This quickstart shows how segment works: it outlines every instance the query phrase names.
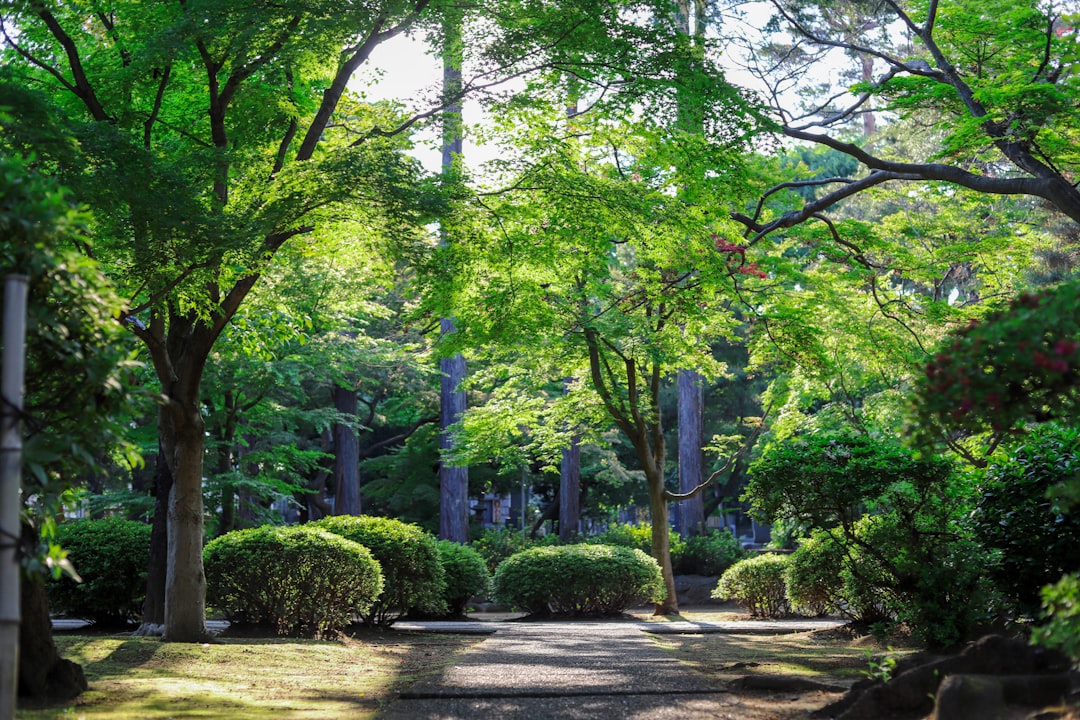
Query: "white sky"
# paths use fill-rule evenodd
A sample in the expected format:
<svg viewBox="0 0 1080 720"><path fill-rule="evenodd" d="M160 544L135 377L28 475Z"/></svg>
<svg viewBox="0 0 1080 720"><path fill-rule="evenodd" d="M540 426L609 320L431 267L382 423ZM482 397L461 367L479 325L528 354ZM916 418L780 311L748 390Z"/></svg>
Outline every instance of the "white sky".
<svg viewBox="0 0 1080 720"><path fill-rule="evenodd" d="M376 48L369 59L353 79L350 87L370 101L391 100L403 103L409 111L424 111L437 104L440 91L442 68L440 59L428 53L426 44L422 36L399 35ZM439 172L441 159L440 140L436 129L428 129L417 136L417 148L414 154L430 172ZM769 17L771 5L764 2L754 2L743 6L747 19L740 21L725 18L725 24L738 25L761 28ZM464 157L470 165L492 158L498 150L488 147L481 147L472 142L466 131ZM726 63L728 80L737 85L760 90L760 84L753 76L733 63ZM466 125L481 123L483 118L476 104L466 101L464 108L464 121ZM838 68L825 65L821 70L833 73Z"/></svg>

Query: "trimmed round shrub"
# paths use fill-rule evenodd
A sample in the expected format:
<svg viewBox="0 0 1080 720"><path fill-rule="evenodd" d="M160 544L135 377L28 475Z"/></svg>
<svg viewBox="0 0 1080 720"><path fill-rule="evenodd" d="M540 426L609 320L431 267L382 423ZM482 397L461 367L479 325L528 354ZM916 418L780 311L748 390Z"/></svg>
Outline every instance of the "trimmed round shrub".
<svg viewBox="0 0 1080 720"><path fill-rule="evenodd" d="M664 598L664 586L660 568L654 559L639 550L621 547L590 544L532 548L516 554L499 565L494 578L494 595L497 600L536 615L552 614L582 616L600 616L620 613L636 603L646 601L657 602Z"/></svg>
<svg viewBox="0 0 1080 720"><path fill-rule="evenodd" d="M457 617L463 614L471 597L488 592L491 578L484 560L480 553L471 547L447 540L438 540L437 547L445 574L446 586L443 596L448 615Z"/></svg>
<svg viewBox="0 0 1080 720"><path fill-rule="evenodd" d="M47 593L51 611L87 620L97 625L118 627L139 619L146 588L151 528L148 524L116 518L84 520L63 523L57 526L57 540L83 580L79 584L67 576L47 582Z"/></svg>
<svg viewBox="0 0 1080 720"><path fill-rule="evenodd" d="M204 550L204 565L207 581L207 602L233 623L267 625L280 636L327 637L350 624L353 611L362 612L369 608L382 591L383 581L379 565L368 549L359 544L326 531L308 526L264 526L227 533L211 541Z"/></svg>
<svg viewBox="0 0 1080 720"><path fill-rule="evenodd" d="M845 613L846 605L843 600L844 581L840 571L845 562L844 548L825 530L801 541L792 555L785 575L787 596L790 606L797 612L814 616L822 616L831 612Z"/></svg>
<svg viewBox="0 0 1080 720"><path fill-rule="evenodd" d="M435 538L417 525L389 518L370 516L335 516L324 518L308 525L324 529L358 543L368 548L381 565L384 579L384 590L368 610L357 610L362 622L367 625L388 626L412 609L427 614L445 614L446 607L443 597L446 586L445 574Z"/></svg>
<svg viewBox="0 0 1080 720"><path fill-rule="evenodd" d="M788 611L785 575L791 561L790 555L762 554L739 561L724 572L712 594L713 598L731 600L748 609L753 617L773 618L781 616Z"/></svg>
<svg viewBox="0 0 1080 720"><path fill-rule="evenodd" d="M711 530L706 533L689 537L682 543L681 552L672 556L675 572L681 574L692 574L710 576L719 576L736 562L746 557L747 553L733 533L725 530Z"/></svg>

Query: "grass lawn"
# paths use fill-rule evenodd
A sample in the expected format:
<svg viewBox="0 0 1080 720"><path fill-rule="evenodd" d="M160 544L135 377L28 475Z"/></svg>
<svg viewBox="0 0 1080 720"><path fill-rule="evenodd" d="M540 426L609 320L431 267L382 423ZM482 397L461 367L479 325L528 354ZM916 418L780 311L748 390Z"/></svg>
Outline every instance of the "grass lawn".
<svg viewBox="0 0 1080 720"><path fill-rule="evenodd" d="M239 720L369 718L402 687L427 674L439 671L463 650L480 641L479 637L370 631L335 642L276 638L222 638L218 643L205 645L168 643L125 635L77 634L55 636L61 655L82 664L90 686L89 691L61 706L37 707L21 702L16 720L50 720L54 718L109 720L184 718L227 718Z"/></svg>

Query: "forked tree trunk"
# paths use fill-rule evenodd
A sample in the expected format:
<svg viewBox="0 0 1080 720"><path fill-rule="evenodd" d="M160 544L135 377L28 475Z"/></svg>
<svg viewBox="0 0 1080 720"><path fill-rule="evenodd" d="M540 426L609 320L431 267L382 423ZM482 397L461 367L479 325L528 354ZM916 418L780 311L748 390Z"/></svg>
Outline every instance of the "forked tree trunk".
<svg viewBox="0 0 1080 720"><path fill-rule="evenodd" d="M334 515L361 515L361 509L359 467L359 440L356 428L347 424L337 423L333 427L335 499ZM355 390L335 386L333 393L333 398L336 411L356 419L358 410L358 400Z"/></svg>

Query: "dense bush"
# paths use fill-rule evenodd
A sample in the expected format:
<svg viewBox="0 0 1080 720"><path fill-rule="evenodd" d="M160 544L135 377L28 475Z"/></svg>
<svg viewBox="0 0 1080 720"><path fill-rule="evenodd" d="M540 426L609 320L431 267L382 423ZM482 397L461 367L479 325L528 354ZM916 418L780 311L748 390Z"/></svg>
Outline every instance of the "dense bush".
<svg viewBox="0 0 1080 720"><path fill-rule="evenodd" d="M380 564L384 579L384 590L369 609L358 613L364 624L387 626L413 609L430 614L442 614L446 612L443 596L446 586L445 574L434 537L416 525L389 518L366 516L333 516L309 524L359 543L369 549Z"/></svg>
<svg viewBox="0 0 1080 720"><path fill-rule="evenodd" d="M777 554L761 554L737 562L724 572L712 594L713 598L731 600L748 609L753 617L776 618L788 612L785 578L785 574L790 562L790 556Z"/></svg>
<svg viewBox="0 0 1080 720"><path fill-rule="evenodd" d="M488 591L491 578L483 557L472 547L446 540L441 540L436 543L445 574L446 587L443 596L448 615L459 616L463 614L470 599L479 594L484 594Z"/></svg>
<svg viewBox="0 0 1080 720"><path fill-rule="evenodd" d="M984 564L977 545L968 540L943 534L936 543L929 542L927 534L916 544L907 535L908 526L893 515L866 516L855 524L853 535L848 539L841 528L818 532L803 542L793 555L787 574L788 597L793 607L803 612L836 612L864 626L906 624L918 638L932 645L948 645L967 634L968 630L986 617L990 608L990 589L983 577Z"/></svg>
<svg viewBox="0 0 1080 720"><path fill-rule="evenodd" d="M734 534L726 530L711 530L703 534L689 537L679 544L678 552L672 550L672 562L676 573L712 576L719 576L736 562L748 555Z"/></svg>
<svg viewBox="0 0 1080 720"><path fill-rule="evenodd" d="M584 542L638 549L648 555L652 554L652 529L650 524L633 525L620 523L613 523L604 532L586 539ZM679 535L672 533L669 542L669 549L672 559L673 567L686 550L686 543Z"/></svg>
<svg viewBox="0 0 1080 720"><path fill-rule="evenodd" d="M851 432L825 432L794 437L770 449L750 468L753 475L745 496L762 519L802 523L811 529L830 529L833 540L841 546L844 562L836 571L843 583L841 610L865 622L905 623L918 638L933 646L947 646L963 639L990 611L990 594L983 576L994 556L979 552L963 523L971 510L973 488L969 477L955 472L950 463L938 459L919 458L892 438Z"/></svg>
<svg viewBox="0 0 1080 720"><path fill-rule="evenodd" d="M82 618L103 626L119 626L139 618L145 593L151 529L148 524L116 518L100 520L84 520L59 524L57 531L57 541L68 553L68 557L83 580L80 584L66 577L48 582L48 599L52 611L74 617Z"/></svg>
<svg viewBox="0 0 1080 720"><path fill-rule="evenodd" d="M1080 571L1080 513L1067 514L1061 502L1047 498L1047 492L1062 480L1080 475L1080 434L1073 428L1047 424L1034 430L1008 460L990 466L979 489L978 499L969 521L976 540L985 547L1000 552L1000 560L990 576L1003 594L1015 604L1020 612L1030 617L1036 616L1040 606L1040 588L1059 580L1065 574Z"/></svg>
<svg viewBox="0 0 1080 720"><path fill-rule="evenodd" d="M519 530L515 530L508 528L489 528L482 531L478 537L470 545L479 552L484 559L489 571L493 573L502 562L514 554L533 547L559 545L559 539L557 535L547 535L540 538L530 538Z"/></svg>
<svg viewBox="0 0 1080 720"><path fill-rule="evenodd" d="M383 582L378 563L366 548L352 541L310 526L279 527L265 526L228 533L211 541L204 550L204 564L207 581L207 603L234 622L269 625L279 635L324 637L348 625L353 612L365 612L382 592Z"/></svg>
<svg viewBox="0 0 1080 720"><path fill-rule="evenodd" d="M844 546L835 540L829 531L820 531L809 538L803 539L792 555L785 577L788 601L795 611L808 615L819 616L834 612L844 613L848 606L844 599L844 581L841 572L845 559Z"/></svg>
<svg viewBox="0 0 1080 720"><path fill-rule="evenodd" d="M655 560L639 550L622 547L591 544L538 547L517 553L499 565L494 578L494 594L496 599L532 614L608 615L622 612L637 602L662 600L664 592L661 571Z"/></svg>
<svg viewBox="0 0 1080 720"><path fill-rule="evenodd" d="M1045 646L1059 649L1067 654L1076 662L1080 662L1080 574L1072 574L1064 577L1056 584L1045 587L1042 591L1045 624L1035 629L1033 637L1036 642Z"/></svg>

